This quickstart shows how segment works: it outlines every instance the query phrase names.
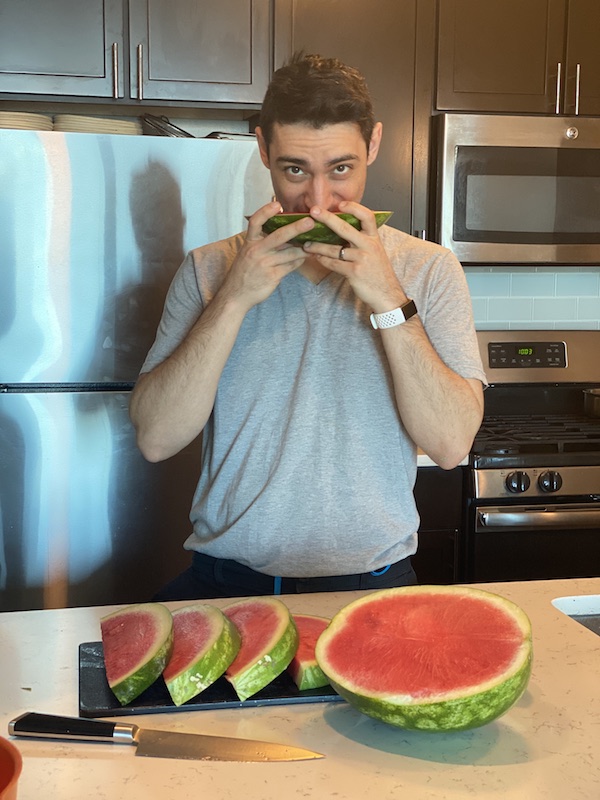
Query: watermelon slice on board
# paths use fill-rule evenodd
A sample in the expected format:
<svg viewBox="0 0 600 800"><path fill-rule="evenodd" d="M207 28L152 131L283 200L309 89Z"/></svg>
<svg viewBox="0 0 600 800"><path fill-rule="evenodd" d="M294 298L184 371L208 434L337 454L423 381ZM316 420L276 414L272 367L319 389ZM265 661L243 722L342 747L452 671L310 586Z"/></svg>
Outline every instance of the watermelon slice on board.
<svg viewBox="0 0 600 800"><path fill-rule="evenodd" d="M267 596L241 600L223 609L223 613L231 620L240 632L241 640L241 647L236 657L225 673L240 700L244 700L255 694L266 686L285 670L292 659L298 647L298 632L288 609L283 602L273 597Z"/></svg>
<svg viewBox="0 0 600 800"><path fill-rule="evenodd" d="M324 687L329 685L329 680L317 663L315 656L315 646L320 635L330 623L329 619L317 616L294 614L293 619L299 633L299 644L295 655L287 669L298 689L302 691Z"/></svg>
<svg viewBox="0 0 600 800"><path fill-rule="evenodd" d="M101 632L104 654L105 667L108 684L122 706L127 705L155 682L162 672L171 655L173 643L173 622L171 613L167 607L157 603L134 604L101 618Z"/></svg>
<svg viewBox="0 0 600 800"><path fill-rule="evenodd" d="M222 676L237 654L241 643L239 632L232 622L218 608L205 604L195 604L177 609L172 613L174 635L173 652L163 672L163 677L175 706L179 706L196 696Z"/></svg>
<svg viewBox="0 0 600 800"><path fill-rule="evenodd" d="M530 676L532 659L531 626L526 614L515 604L493 593L459 586L413 586L377 591L355 601L339 611L316 644L317 661L337 692L363 713L402 728L429 731L448 731L469 729L489 723L507 711L524 692Z"/></svg>

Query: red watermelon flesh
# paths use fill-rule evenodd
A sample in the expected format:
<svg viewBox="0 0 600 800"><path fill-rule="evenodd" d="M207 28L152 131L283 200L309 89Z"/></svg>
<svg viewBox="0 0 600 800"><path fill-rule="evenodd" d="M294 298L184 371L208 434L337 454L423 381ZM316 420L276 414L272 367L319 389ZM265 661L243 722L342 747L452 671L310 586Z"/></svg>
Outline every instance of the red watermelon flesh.
<svg viewBox="0 0 600 800"><path fill-rule="evenodd" d="M513 659L515 648L522 640L522 634L515 621L497 608L463 595L445 598L442 608L434 594L407 598L396 612L397 603L383 598L355 610L351 625L338 636L327 652L330 663L346 663L346 674L351 681L360 678L363 687L369 691L405 693L418 697L460 690L477 682L484 682L508 667ZM394 640L402 643L402 670L398 670L397 652L388 645ZM356 625L372 633L357 643L354 635Z"/></svg>
<svg viewBox="0 0 600 800"><path fill-rule="evenodd" d="M172 652L173 634L173 625L171 613L165 606L157 603L149 603L130 606L112 613L101 619L101 631L107 680L112 690L121 704L126 705L137 697L159 677Z"/></svg>
<svg viewBox="0 0 600 800"><path fill-rule="evenodd" d="M180 608L173 612L174 642L172 655L163 672L163 676L174 703L179 706L198 695L222 675L235 657L240 647L240 636L232 622L216 607L202 604L195 604L187 607Z"/></svg>
<svg viewBox="0 0 600 800"><path fill-rule="evenodd" d="M315 646L320 635L329 624L330 620L326 618L309 615L296 615L292 616L299 633L299 643L297 651L288 668L288 672L300 690L315 689L329 685L329 680L318 665L315 656Z"/></svg>
<svg viewBox="0 0 600 800"><path fill-rule="evenodd" d="M179 674L194 657L198 651L204 649L211 636L214 625L210 619L198 608L195 613L191 613L186 609L173 612L174 638L174 643L172 655L163 673L163 677L167 680Z"/></svg>
<svg viewBox="0 0 600 800"><path fill-rule="evenodd" d="M278 599L267 596L243 600L223 609L224 614L234 623L241 636L241 646L237 656L226 672L226 676L233 686L240 700L244 700L261 690L285 670L295 653L298 645L298 632L287 607Z"/></svg>
<svg viewBox="0 0 600 800"><path fill-rule="evenodd" d="M385 590L373 593L351 603L337 614L316 644L317 661L336 690L364 713L401 727L435 731L466 729L487 723L504 713L525 690L531 671L531 628L527 617L519 607L504 598L486 591L456 586L419 586Z"/></svg>

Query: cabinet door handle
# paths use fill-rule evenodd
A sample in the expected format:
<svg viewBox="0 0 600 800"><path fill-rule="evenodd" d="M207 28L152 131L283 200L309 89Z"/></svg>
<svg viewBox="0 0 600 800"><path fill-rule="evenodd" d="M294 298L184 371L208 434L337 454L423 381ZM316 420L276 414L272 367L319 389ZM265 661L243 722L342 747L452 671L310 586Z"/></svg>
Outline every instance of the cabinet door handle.
<svg viewBox="0 0 600 800"><path fill-rule="evenodd" d="M580 88L580 80L581 66L578 62L576 65L576 73L575 96L575 116L579 115Z"/></svg>
<svg viewBox="0 0 600 800"><path fill-rule="evenodd" d="M555 110L555 114L560 114L560 103L561 87L562 67L562 63L558 61L557 66L557 74L556 93Z"/></svg>
<svg viewBox="0 0 600 800"><path fill-rule="evenodd" d="M138 100L143 100L143 44L137 44L137 80Z"/></svg>
<svg viewBox="0 0 600 800"><path fill-rule="evenodd" d="M118 100L119 96L119 83L118 79L119 71L119 62L118 43L114 42L112 45L112 67L113 89L113 98Z"/></svg>

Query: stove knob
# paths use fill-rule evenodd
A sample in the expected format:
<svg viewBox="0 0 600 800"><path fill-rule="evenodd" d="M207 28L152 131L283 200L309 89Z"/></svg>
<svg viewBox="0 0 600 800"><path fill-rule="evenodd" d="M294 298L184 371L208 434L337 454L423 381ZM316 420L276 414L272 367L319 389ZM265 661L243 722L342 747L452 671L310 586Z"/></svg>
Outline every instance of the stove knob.
<svg viewBox="0 0 600 800"><path fill-rule="evenodd" d="M559 491L562 485L562 479L560 474L555 471L546 471L541 473L538 479L538 483L540 488L543 492L550 493Z"/></svg>
<svg viewBox="0 0 600 800"><path fill-rule="evenodd" d="M530 487L530 479L527 473L522 471L510 472L506 478L505 483L509 492L514 493L523 493Z"/></svg>

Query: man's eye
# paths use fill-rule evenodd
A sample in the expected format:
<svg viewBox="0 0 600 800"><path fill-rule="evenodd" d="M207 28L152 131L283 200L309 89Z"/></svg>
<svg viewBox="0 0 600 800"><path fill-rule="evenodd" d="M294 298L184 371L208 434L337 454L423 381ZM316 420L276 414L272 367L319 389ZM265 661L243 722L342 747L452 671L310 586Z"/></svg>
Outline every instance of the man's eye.
<svg viewBox="0 0 600 800"><path fill-rule="evenodd" d="M288 174L293 175L301 175L303 174L303 170L299 166L293 165L291 165L287 167L286 166L285 170Z"/></svg>
<svg viewBox="0 0 600 800"><path fill-rule="evenodd" d="M350 171L351 169L350 165L346 164L338 164L334 169L334 174L339 175L343 175Z"/></svg>

